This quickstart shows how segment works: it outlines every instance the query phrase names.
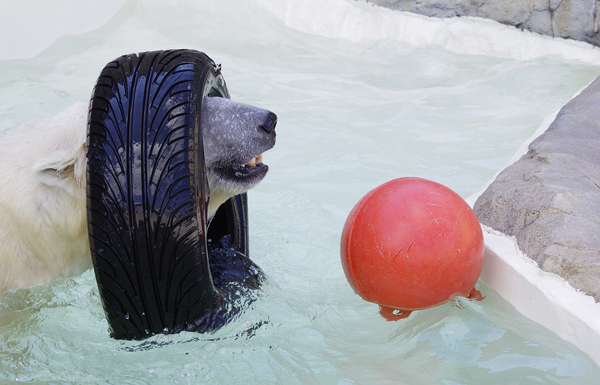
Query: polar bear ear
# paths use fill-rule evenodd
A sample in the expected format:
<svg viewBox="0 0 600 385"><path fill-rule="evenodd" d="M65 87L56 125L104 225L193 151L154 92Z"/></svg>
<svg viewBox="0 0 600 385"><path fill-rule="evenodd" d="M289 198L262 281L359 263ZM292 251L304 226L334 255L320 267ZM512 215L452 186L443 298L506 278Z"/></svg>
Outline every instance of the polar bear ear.
<svg viewBox="0 0 600 385"><path fill-rule="evenodd" d="M62 188L72 193L73 186L79 185L84 175L86 155L84 146L74 152L72 151L58 150L52 153L47 157L39 159L33 166L31 171L35 179L44 184L49 186Z"/></svg>

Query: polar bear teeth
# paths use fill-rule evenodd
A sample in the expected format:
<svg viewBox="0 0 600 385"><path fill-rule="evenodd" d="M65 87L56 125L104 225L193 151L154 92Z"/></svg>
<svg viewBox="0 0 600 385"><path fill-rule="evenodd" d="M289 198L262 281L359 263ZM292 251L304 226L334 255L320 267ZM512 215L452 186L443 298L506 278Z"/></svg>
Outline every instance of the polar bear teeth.
<svg viewBox="0 0 600 385"><path fill-rule="evenodd" d="M247 166L252 167L256 167L257 164L261 166L262 162L263 155L261 154L251 160L245 164L242 165L242 167L246 167Z"/></svg>

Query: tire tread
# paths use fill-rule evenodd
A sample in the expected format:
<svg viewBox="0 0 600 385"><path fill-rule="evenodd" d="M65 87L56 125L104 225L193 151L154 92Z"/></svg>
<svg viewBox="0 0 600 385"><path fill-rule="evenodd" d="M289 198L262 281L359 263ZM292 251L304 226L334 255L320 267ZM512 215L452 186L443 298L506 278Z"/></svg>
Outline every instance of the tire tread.
<svg viewBox="0 0 600 385"><path fill-rule="evenodd" d="M214 63L205 55L196 51L178 50L152 52L123 56L108 64L99 77L91 100L88 129L88 175L87 190L90 243L96 276L113 338L140 339L155 333L193 329L217 304L206 253L205 201L206 197L203 163L201 130L198 126L201 101L206 74L214 70Z"/></svg>

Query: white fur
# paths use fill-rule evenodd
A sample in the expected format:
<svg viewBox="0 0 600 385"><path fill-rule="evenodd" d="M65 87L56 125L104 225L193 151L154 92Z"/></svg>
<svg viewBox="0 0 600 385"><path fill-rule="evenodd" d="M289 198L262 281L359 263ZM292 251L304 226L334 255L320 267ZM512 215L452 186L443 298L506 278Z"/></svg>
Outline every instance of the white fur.
<svg viewBox="0 0 600 385"><path fill-rule="evenodd" d="M87 118L87 103L78 103L57 116L33 122L0 134L0 244L0 293L14 287L28 287L46 283L59 278L80 274L91 266L85 209L85 146Z"/></svg>

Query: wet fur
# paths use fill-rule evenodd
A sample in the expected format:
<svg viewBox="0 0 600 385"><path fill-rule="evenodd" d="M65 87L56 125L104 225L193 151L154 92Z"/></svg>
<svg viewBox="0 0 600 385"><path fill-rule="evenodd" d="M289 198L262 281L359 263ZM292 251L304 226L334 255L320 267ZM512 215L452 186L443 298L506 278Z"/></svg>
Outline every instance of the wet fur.
<svg viewBox="0 0 600 385"><path fill-rule="evenodd" d="M202 121L205 163L210 191L210 199L208 209L208 217L212 218L219 206L231 197L249 190L263 179L268 170L268 166L257 167L248 175L240 175L236 168L273 147L275 143L275 127L277 120L276 115L269 111L244 104L234 102L226 98L213 97L205 99L201 116Z"/></svg>

